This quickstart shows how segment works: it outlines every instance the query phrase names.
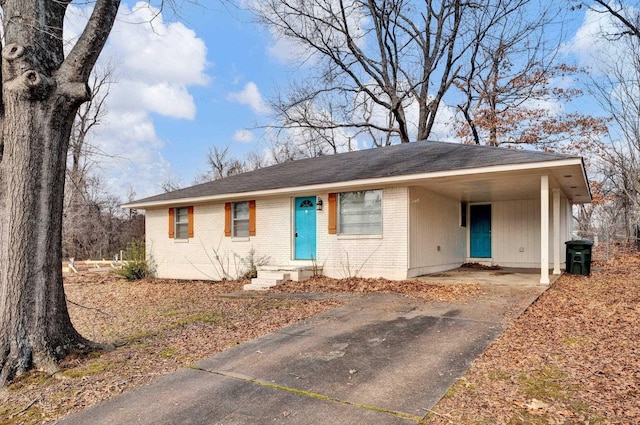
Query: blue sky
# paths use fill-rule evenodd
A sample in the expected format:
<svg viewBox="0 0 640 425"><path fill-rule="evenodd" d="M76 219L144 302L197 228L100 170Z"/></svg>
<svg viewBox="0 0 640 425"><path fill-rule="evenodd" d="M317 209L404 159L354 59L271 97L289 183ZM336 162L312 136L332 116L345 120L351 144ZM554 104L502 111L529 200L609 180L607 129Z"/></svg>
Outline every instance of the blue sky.
<svg viewBox="0 0 640 425"><path fill-rule="evenodd" d="M260 152L266 148L262 130L254 126L269 124L264 101L278 85L285 87L289 79L304 71L286 63L287 48L276 44L267 31L252 22L248 14L238 10L224 8L216 2L205 2L209 7L186 4L178 17L166 11L149 24L150 10L143 3L123 2L120 16L101 59L102 63L111 62L116 64L116 82L112 87L107 101L108 112L91 139L105 154L96 170L102 177L107 191L124 199L128 191L133 190L137 199L161 192L158 182L171 178L184 186L190 185L198 174L206 170L205 156L211 146L229 147L232 155L241 156L252 150ZM567 56L584 62L586 57L583 53L593 48L589 27L585 22L585 9L567 14L572 20L565 27L571 41L564 50ZM69 33L71 40L81 26L83 12L79 9L70 14Z"/></svg>

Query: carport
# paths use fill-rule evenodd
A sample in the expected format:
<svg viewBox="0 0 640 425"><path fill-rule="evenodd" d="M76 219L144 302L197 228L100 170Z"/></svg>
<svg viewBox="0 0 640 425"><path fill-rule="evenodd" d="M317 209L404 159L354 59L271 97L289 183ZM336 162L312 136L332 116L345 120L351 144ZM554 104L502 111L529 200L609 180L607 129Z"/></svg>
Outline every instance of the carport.
<svg viewBox="0 0 640 425"><path fill-rule="evenodd" d="M478 263L516 269L521 268L534 269L539 272L538 283L548 285L551 281L550 276L560 275L565 262L565 242L571 239L573 217L572 212L573 205L591 202L590 189L582 158L567 158L548 162L516 164L431 173L418 182L420 188L461 202L462 226L470 226L466 233L466 263ZM486 206L489 212L485 231L490 249L486 255L474 255L474 223L482 221L474 216L478 206Z"/></svg>

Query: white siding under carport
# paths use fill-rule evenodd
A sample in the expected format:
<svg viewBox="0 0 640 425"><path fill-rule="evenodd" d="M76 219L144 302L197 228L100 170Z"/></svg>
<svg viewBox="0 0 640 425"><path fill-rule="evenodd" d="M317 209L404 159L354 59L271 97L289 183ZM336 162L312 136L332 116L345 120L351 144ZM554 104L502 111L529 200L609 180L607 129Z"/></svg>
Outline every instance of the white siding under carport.
<svg viewBox="0 0 640 425"><path fill-rule="evenodd" d="M458 267L464 263L466 255L466 228L460 225L460 201L432 192L420 187L410 187L409 192L409 262L408 277L413 277L429 273L433 273Z"/></svg>
<svg viewBox="0 0 640 425"><path fill-rule="evenodd" d="M541 236L540 229L540 199L492 202L492 263L505 267L539 268L541 259L540 250L540 240ZM564 242L569 239L570 227L567 222L568 213L570 205L566 198L561 196L560 201L560 248L561 252L560 259L561 264L565 262L564 249ZM553 241L553 219L550 220L549 240ZM548 258L553 259L553 243L550 243ZM552 217L553 202L550 202L550 216Z"/></svg>
<svg viewBox="0 0 640 425"><path fill-rule="evenodd" d="M411 277L455 268L470 260L468 256L468 227L460 227L460 201L419 187L411 187L409 194L409 265L408 276ZM494 264L506 267L539 268L541 259L540 250L540 214L541 203L539 199L488 202L492 205L492 256L489 260ZM570 238L571 203L561 194L560 201L560 263L564 263L564 242ZM549 239L553 241L553 218L550 222ZM549 246L549 258L553 258L553 243ZM552 215L553 202L550 202L550 215Z"/></svg>
<svg viewBox="0 0 640 425"><path fill-rule="evenodd" d="M540 200L517 200L517 201L492 202L492 263L505 267L518 267L535 268L540 266Z"/></svg>

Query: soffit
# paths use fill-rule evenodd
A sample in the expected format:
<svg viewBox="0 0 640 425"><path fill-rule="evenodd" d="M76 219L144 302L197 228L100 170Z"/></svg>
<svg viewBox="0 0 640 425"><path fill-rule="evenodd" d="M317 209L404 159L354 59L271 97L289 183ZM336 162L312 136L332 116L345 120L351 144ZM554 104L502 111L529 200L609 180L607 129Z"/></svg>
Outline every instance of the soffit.
<svg viewBox="0 0 640 425"><path fill-rule="evenodd" d="M481 173L473 175L457 176L450 176L419 181L416 185L452 198L468 202L485 202L530 199L540 198L541 180L541 175L549 175L549 189L559 189L574 204L588 203L591 201L589 189L585 179L581 165L576 164L559 168L521 171L508 171L496 173Z"/></svg>

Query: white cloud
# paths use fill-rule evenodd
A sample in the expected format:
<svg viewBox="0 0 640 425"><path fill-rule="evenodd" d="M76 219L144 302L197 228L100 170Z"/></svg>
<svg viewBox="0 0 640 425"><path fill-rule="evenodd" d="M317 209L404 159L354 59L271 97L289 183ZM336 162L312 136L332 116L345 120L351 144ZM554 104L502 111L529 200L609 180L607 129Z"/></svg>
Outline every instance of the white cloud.
<svg viewBox="0 0 640 425"><path fill-rule="evenodd" d="M207 51L204 41L182 23L165 22L159 10L150 6L145 2L138 2L132 7L122 3L115 24L100 60L116 63L115 78L106 101L107 115L91 135L91 140L105 156L99 159L101 176L108 184L111 192L122 197L131 186L139 197L159 193L158 176L171 174L170 165L159 152L165 144L156 134L152 114L179 119L193 119L196 114L196 105L189 91L190 86L207 84L209 79L206 73L207 62L206 57ZM91 10L70 6L65 25L65 36L69 50L83 29Z"/></svg>
<svg viewBox="0 0 640 425"><path fill-rule="evenodd" d="M245 85L243 90L239 92L232 92L227 95L227 100L250 106L253 111L260 114L268 114L270 110L266 103L265 103L257 86L254 82L250 82Z"/></svg>
<svg viewBox="0 0 640 425"><path fill-rule="evenodd" d="M239 130L235 132L233 136L233 140L242 143L249 143L255 140L255 136L251 131L242 129L244 130Z"/></svg>
<svg viewBox="0 0 640 425"><path fill-rule="evenodd" d="M174 118L185 119L194 119L196 112L196 106L186 86L173 84L169 81L159 83L150 85L140 81L126 79L122 79L116 84L112 85L109 96L107 100L110 109L129 111L144 111Z"/></svg>
<svg viewBox="0 0 640 425"><path fill-rule="evenodd" d="M573 54L577 56L582 66L586 66L597 72L606 73L608 68L612 62L618 62L629 58L625 51L627 47L624 42L624 38L618 39L606 36L609 34L614 34L619 32L619 28L614 20L609 13L605 13L588 8L585 12L584 19L580 27L574 36L568 43L563 46L563 52L567 54ZM630 11L633 12L637 9L631 8Z"/></svg>
<svg viewBox="0 0 640 425"><path fill-rule="evenodd" d="M173 84L178 85L207 84L208 79L204 72L206 64L206 47L203 40L199 39L193 30L186 27L181 23L165 23L158 9L150 6L145 2L138 2L131 10L125 5L119 10L119 17L111 33L109 41L109 50L117 52L120 57L127 58L123 63L123 73L131 75L144 77L143 81L152 85L169 81Z"/></svg>

